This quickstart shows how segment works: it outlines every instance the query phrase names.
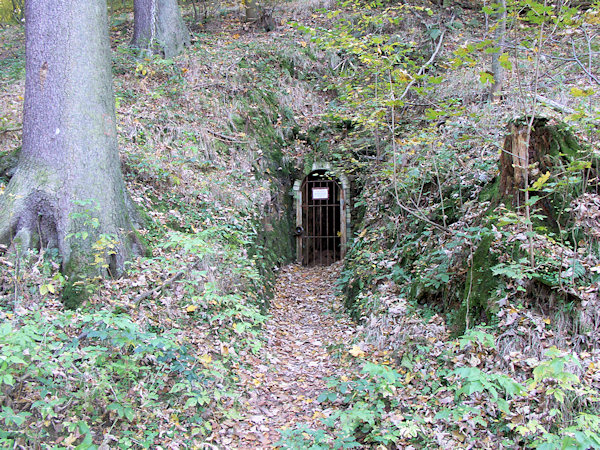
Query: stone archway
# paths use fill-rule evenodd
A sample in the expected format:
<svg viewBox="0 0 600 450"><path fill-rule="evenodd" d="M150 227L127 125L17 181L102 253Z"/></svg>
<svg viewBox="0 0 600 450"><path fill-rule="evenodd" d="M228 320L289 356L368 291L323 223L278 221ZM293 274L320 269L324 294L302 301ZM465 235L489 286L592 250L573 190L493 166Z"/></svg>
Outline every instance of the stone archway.
<svg viewBox="0 0 600 450"><path fill-rule="evenodd" d="M350 227L349 182L344 175L335 174L328 163L314 163L310 172L301 180L296 180L294 188L297 234L296 247L297 261L305 265L327 265L344 258L347 247L347 239Z"/></svg>

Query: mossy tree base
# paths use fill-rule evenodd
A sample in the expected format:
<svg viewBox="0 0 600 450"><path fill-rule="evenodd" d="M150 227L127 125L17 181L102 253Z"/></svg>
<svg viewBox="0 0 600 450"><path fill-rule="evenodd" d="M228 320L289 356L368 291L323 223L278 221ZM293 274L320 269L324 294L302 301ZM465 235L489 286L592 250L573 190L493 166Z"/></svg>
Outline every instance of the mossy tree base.
<svg viewBox="0 0 600 450"><path fill-rule="evenodd" d="M0 154L0 181L8 181L13 174L15 170L18 163L19 156L21 149L20 147L16 148L11 151Z"/></svg>
<svg viewBox="0 0 600 450"><path fill-rule="evenodd" d="M69 283L100 275L117 275L124 270L125 261L143 250L134 231L135 211L127 193L121 171L117 143L106 1L69 0L59 3L31 0L25 4L26 28L26 74L23 125L23 144L17 167L6 188L0 195L0 243L7 244L12 242L22 248L58 248Z"/></svg>

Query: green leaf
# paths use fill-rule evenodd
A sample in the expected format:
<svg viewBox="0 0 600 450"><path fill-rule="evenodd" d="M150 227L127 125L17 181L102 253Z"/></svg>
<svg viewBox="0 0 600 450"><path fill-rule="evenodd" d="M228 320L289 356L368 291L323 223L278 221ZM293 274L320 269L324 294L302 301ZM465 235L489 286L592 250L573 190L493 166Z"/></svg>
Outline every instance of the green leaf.
<svg viewBox="0 0 600 450"><path fill-rule="evenodd" d="M106 409L115 411L120 418L122 418L124 415L124 411L122 405L121 405L117 403L111 403L108 407L108 408Z"/></svg>
<svg viewBox="0 0 600 450"><path fill-rule="evenodd" d="M125 411L125 416L130 422L133 421L134 417L135 417L135 413L133 409L129 407L127 407L123 410Z"/></svg>
<svg viewBox="0 0 600 450"><path fill-rule="evenodd" d="M527 205L532 206L536 204L542 198L539 196L531 196L526 203Z"/></svg>
<svg viewBox="0 0 600 450"><path fill-rule="evenodd" d="M502 67L507 70L511 70L512 68L512 64L509 59L509 54L505 52L500 55L499 60L501 67Z"/></svg>
<svg viewBox="0 0 600 450"><path fill-rule="evenodd" d="M506 414L509 414L510 412L509 404L508 403L505 399L499 398L496 401L500 410Z"/></svg>
<svg viewBox="0 0 600 450"><path fill-rule="evenodd" d="M197 398L193 397L189 397L184 406L184 410L185 410L191 407L195 407L196 406L198 402Z"/></svg>
<svg viewBox="0 0 600 450"><path fill-rule="evenodd" d="M439 412L434 416L434 420L444 419L448 419L451 415L451 411L449 409L445 408Z"/></svg>
<svg viewBox="0 0 600 450"><path fill-rule="evenodd" d="M594 90L590 88L591 89L581 89L577 87L572 87L570 91L571 95L574 97L588 97L594 94Z"/></svg>
<svg viewBox="0 0 600 450"><path fill-rule="evenodd" d="M78 450L86 450L91 449L97 447L93 444L93 440L91 434L92 433L87 432L83 440L75 449Z"/></svg>
<svg viewBox="0 0 600 450"><path fill-rule="evenodd" d="M493 84L494 82L494 78L492 74L488 72L484 71L483 71L481 72L480 73L480 82L485 85L488 84Z"/></svg>
<svg viewBox="0 0 600 450"><path fill-rule="evenodd" d="M441 34L441 30L437 28L434 28L428 31L429 36L432 40L436 40Z"/></svg>
<svg viewBox="0 0 600 450"><path fill-rule="evenodd" d="M439 111L429 108L425 111L426 118L429 120L435 120L440 117L444 116L446 114L442 111Z"/></svg>
<svg viewBox="0 0 600 450"><path fill-rule="evenodd" d="M329 393L330 392L327 391L323 392L318 396L317 401L318 403L322 403L328 400L329 394Z"/></svg>
<svg viewBox="0 0 600 450"><path fill-rule="evenodd" d="M4 374L2 378L2 383L5 384L12 386L14 386L14 381L15 383L14 377L10 374Z"/></svg>

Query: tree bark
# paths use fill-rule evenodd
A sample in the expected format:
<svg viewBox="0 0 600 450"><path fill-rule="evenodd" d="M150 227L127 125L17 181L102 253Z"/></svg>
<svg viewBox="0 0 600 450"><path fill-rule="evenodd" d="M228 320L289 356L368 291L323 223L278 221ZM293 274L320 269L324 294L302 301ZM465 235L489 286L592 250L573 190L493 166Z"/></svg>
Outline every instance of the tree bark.
<svg viewBox="0 0 600 450"><path fill-rule="evenodd" d="M256 23L259 19L259 9L258 0L245 0L243 1L245 12L245 21L251 23Z"/></svg>
<svg viewBox="0 0 600 450"><path fill-rule="evenodd" d="M122 177L117 144L106 0L54 0L28 0L25 7L26 27L26 75L22 149L16 170L0 199L0 243L8 243L14 239L16 244L26 247L57 247L62 258L63 268L67 275L79 276L117 274L122 272L125 260L141 251L132 220L135 214Z"/></svg>
<svg viewBox="0 0 600 450"><path fill-rule="evenodd" d="M523 201L523 190L528 187L525 183L527 167L526 163L535 159L535 149L531 144L528 149L526 135L527 128L520 123L509 123L508 130L509 132L504 141L504 148L500 156L500 192L502 196L511 197L514 205L522 205Z"/></svg>
<svg viewBox="0 0 600 450"><path fill-rule="evenodd" d="M184 23L176 0L134 0L134 33L131 45L144 51L154 54L160 54L165 58L171 58L181 53L185 46L189 46L189 31Z"/></svg>

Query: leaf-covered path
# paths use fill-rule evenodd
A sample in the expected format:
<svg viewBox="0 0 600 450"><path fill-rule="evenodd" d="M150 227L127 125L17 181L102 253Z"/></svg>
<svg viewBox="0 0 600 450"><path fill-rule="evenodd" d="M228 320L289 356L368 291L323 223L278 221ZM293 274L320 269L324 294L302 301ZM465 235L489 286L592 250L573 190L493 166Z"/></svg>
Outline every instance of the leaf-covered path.
<svg viewBox="0 0 600 450"><path fill-rule="evenodd" d="M325 267L306 268L296 265L291 265L284 268L277 281L275 295L271 307L271 317L265 327L266 344L263 348L261 357L253 360L252 371L241 374L246 393L242 401L241 419L227 421L223 430L220 444L228 448L250 449L263 448L273 448L280 437L278 430L304 423L319 428L319 418L323 417L322 406L315 400L326 386L326 377L339 376L350 370L327 351L339 344L344 351L355 333L353 323L342 314L335 314L334 284L339 273L340 263Z"/></svg>

